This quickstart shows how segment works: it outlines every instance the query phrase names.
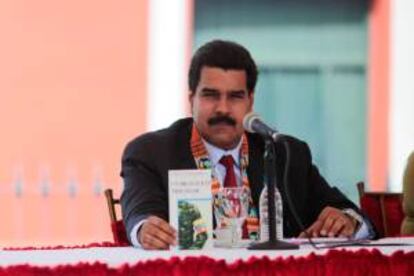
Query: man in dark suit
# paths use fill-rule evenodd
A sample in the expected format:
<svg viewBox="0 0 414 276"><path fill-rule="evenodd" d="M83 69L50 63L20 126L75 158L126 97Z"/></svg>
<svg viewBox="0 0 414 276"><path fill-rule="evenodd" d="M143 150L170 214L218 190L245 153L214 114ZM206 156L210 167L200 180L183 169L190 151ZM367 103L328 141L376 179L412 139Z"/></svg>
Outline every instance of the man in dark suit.
<svg viewBox="0 0 414 276"><path fill-rule="evenodd" d="M259 135L245 133L242 124L244 116L253 110L254 90L257 78L257 68L248 51L239 44L226 41L212 41L199 48L193 57L189 72L189 97L192 113L192 118L181 119L165 129L147 133L135 139L128 144L123 154L121 175L124 179L124 189L121 199L124 221L131 243L146 249L164 249L176 243L176 231L168 224L168 170L205 168L201 165L206 163L213 172L213 178L223 185L231 175L237 185L248 183L256 209L263 186L263 162L264 142ZM363 218L357 207L342 194L338 189L330 187L312 163L310 151L306 143L292 137L288 137L291 153L290 174L288 175L289 189L294 206L308 233L313 236L352 236L367 237L371 234L370 223ZM303 236L302 230L292 218L290 210L284 201L284 237ZM282 145L276 142L277 178L281 179L286 160L286 152ZM223 165L223 156L232 156L230 168ZM241 159L248 157L248 163L244 168ZM278 187L284 200L285 192L283 187ZM198 141L200 150L194 149ZM243 153L244 148L248 150Z"/></svg>

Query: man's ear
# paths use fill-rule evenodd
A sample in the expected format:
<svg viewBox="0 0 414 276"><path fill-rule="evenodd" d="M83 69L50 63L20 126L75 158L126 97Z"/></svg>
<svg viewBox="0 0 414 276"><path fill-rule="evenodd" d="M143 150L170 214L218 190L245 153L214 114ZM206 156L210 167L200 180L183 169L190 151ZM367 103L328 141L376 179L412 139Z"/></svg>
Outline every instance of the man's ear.
<svg viewBox="0 0 414 276"><path fill-rule="evenodd" d="M190 111L192 114L193 107L193 103L195 94L196 93L190 90L188 96L188 98L190 106Z"/></svg>
<svg viewBox="0 0 414 276"><path fill-rule="evenodd" d="M249 104L249 111L253 111L254 99L254 92L253 90L249 93L249 97L248 95L250 103Z"/></svg>

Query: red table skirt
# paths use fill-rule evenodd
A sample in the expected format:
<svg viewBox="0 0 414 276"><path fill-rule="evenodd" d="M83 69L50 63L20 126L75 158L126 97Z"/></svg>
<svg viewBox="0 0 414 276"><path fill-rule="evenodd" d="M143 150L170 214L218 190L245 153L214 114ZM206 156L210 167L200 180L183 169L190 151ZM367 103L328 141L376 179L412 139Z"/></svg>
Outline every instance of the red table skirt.
<svg viewBox="0 0 414 276"><path fill-rule="evenodd" d="M388 276L407 275L414 275L414 252L405 253L401 251L396 252L390 256L383 255L379 250L360 250L355 252L343 250L332 250L324 255L316 255L312 253L306 257L295 257L271 259L266 257L260 258L252 258L247 261L238 261L229 265L223 260L217 260L207 257L189 257L182 259L175 257L168 260L159 260L140 262L134 265L126 265L116 268L109 267L105 264L99 263L90 264L82 263L75 265L65 265L53 267L39 267L27 265L12 266L0 268L0 275L124 275L212 275L216 276L223 275L250 275L254 276L267 275L333 275L337 276L344 275L384 275Z"/></svg>

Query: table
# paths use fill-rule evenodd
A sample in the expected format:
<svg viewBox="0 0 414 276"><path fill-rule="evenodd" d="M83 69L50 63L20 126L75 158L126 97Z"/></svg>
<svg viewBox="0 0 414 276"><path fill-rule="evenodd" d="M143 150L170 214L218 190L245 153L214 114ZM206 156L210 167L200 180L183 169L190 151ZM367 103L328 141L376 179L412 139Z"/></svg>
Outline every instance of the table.
<svg viewBox="0 0 414 276"><path fill-rule="evenodd" d="M214 249L206 251L147 251L130 247L98 247L67 249L33 250L0 250L0 276L6 273L51 274L61 275L70 274L96 274L100 275L115 274L127 274L134 273L146 275L150 274L161 275L222 275L230 273L239 275L271 275L275 273L279 275L347 275L351 274L358 275L414 275L414 238L395 238L379 240L373 247L352 247L316 250L309 245L302 245L299 250L265 251L252 251L245 249ZM382 246L381 244L393 242L411 244L403 246Z"/></svg>

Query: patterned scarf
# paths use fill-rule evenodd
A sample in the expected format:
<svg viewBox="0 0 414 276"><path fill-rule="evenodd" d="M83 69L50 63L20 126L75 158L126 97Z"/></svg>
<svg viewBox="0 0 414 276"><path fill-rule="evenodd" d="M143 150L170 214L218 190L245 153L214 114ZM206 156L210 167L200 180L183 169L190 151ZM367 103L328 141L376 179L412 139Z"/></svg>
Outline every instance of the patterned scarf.
<svg viewBox="0 0 414 276"><path fill-rule="evenodd" d="M212 165L207 151L199 133L193 122L191 138L191 149L196 165L198 169L212 169ZM243 228L243 236L250 239L254 240L258 240L259 225L259 221L256 208L255 209L251 196L249 202L249 207L248 216L244 224ZM250 187L248 178L247 174L248 160L248 145L247 138L245 134L243 134L242 139L242 143L239 156L240 160L240 168L242 180L242 185L250 191ZM212 175L211 189L213 197L217 193L220 187L219 181L213 172Z"/></svg>

